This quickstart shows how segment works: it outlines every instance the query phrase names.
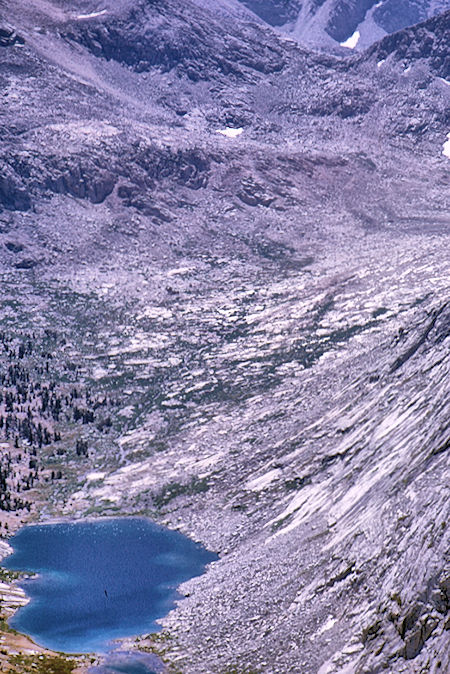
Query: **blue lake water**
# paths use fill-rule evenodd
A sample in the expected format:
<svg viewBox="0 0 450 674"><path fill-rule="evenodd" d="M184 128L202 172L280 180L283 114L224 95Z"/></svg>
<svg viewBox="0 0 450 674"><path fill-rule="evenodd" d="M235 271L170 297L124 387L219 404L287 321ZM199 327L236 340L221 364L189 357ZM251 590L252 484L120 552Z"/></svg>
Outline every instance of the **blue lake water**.
<svg viewBox="0 0 450 674"><path fill-rule="evenodd" d="M35 578L25 579L19 583L31 599L30 603L18 611L9 622L12 628L29 635L40 645L67 653L108 652L111 639L158 631L155 620L164 616L174 605L177 596L176 587L182 582L203 573L206 564L217 559L216 555L177 532L171 531L142 518L119 518L79 522L26 526L9 540L15 552L1 563L6 568L40 574Z"/></svg>
<svg viewBox="0 0 450 674"><path fill-rule="evenodd" d="M163 664L154 654L144 653L115 652L107 656L102 665L97 665L88 670L88 674L162 674L165 670Z"/></svg>

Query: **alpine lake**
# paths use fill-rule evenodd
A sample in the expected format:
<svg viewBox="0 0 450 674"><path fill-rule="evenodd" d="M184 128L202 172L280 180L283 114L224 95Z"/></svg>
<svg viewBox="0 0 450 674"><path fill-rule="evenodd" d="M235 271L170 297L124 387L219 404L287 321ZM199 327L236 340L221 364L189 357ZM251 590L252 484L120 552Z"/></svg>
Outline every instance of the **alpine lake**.
<svg viewBox="0 0 450 674"><path fill-rule="evenodd" d="M30 636L39 645L65 653L110 653L115 646L114 640L158 631L160 627L156 621L166 615L174 606L178 597L177 588L182 582L203 573L207 564L217 560L217 556L178 532L172 531L143 518L129 517L24 526L9 540L14 552L2 561L3 568L34 574L19 583L30 599L29 603L17 611L9 621L11 627ZM115 671L134 671L130 663L130 669L121 669L119 664ZM136 661L136 671L141 671Z"/></svg>

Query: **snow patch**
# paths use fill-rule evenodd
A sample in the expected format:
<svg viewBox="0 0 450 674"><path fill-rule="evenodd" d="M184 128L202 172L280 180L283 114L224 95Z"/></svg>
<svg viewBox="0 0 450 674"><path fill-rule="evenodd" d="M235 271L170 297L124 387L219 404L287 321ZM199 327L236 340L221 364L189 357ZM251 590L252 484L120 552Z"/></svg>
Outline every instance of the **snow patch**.
<svg viewBox="0 0 450 674"><path fill-rule="evenodd" d="M107 9L103 9L105 10L98 11L88 14L81 14L76 16L76 19L79 20L88 19L98 17L103 15L107 13Z"/></svg>
<svg viewBox="0 0 450 674"><path fill-rule="evenodd" d="M385 63L385 59L383 59L377 62L377 67L379 68Z"/></svg>
<svg viewBox="0 0 450 674"><path fill-rule="evenodd" d="M447 79L441 78L439 77L438 79L445 84L445 85L450 86L450 81L446 80Z"/></svg>
<svg viewBox="0 0 450 674"><path fill-rule="evenodd" d="M448 133L447 136L447 141L443 144L443 148L442 153L445 156L450 159L450 133Z"/></svg>
<svg viewBox="0 0 450 674"><path fill-rule="evenodd" d="M355 48L360 38L360 33L357 29L348 39L343 42L340 43L340 46L351 49Z"/></svg>
<svg viewBox="0 0 450 674"><path fill-rule="evenodd" d="M229 138L235 138L243 133L243 128L235 128L227 127L224 129L218 130L215 132L223 135Z"/></svg>

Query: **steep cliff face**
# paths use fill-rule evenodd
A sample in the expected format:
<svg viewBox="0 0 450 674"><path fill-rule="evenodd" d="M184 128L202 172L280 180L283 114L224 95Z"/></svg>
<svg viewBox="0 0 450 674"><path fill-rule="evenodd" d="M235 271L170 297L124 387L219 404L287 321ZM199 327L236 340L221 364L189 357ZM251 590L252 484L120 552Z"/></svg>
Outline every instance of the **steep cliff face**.
<svg viewBox="0 0 450 674"><path fill-rule="evenodd" d="M344 45L359 49L364 48L386 35L400 30L408 26L422 22L429 18L441 14L450 8L449 0L440 0L436 2L429 0L381 0L314 0L242 0L244 4L265 21L274 26L280 26L301 43L327 50L335 50L357 32L353 41Z"/></svg>
<svg viewBox="0 0 450 674"><path fill-rule="evenodd" d="M432 72L445 79L450 78L450 56L448 50L448 36L450 28L450 10L428 21L413 27L405 29L383 39L366 52L363 59L376 58L378 62L386 60L390 55L398 63L403 64L406 70L410 63L425 62Z"/></svg>
<svg viewBox="0 0 450 674"><path fill-rule="evenodd" d="M296 20L302 8L306 3L302 0L242 0L243 4L268 23L273 26L280 26ZM319 4L319 0L315 4Z"/></svg>
<svg viewBox="0 0 450 674"><path fill-rule="evenodd" d="M31 514L74 516L141 513L187 532L221 554L207 574L182 588L186 597L165 620L162 637L152 645L185 674L249 672L320 674L378 672L435 674L449 669L447 644L449 599L447 466L449 445L449 160L443 151L448 131L448 12L385 37L361 54L342 49L338 57L317 52L329 20L331 46L363 20L356 11L375 14L386 4L255 2L188 0L57 1L17 0L14 12L2 4L5 29L0 34L0 85L3 97L0 142L0 373L8 395L0 399L2 471L14 464L21 478L9 475L0 520L12 529ZM280 26L306 12L319 29L311 51L287 38Z"/></svg>
<svg viewBox="0 0 450 674"><path fill-rule="evenodd" d="M422 22L429 18L442 13L448 10L449 6L447 0L438 0L437 2L432 0L413 0L409 2L402 0L395 2L395 0L386 0L383 2L378 2L373 16L376 23L382 27L388 33L395 32L407 26Z"/></svg>

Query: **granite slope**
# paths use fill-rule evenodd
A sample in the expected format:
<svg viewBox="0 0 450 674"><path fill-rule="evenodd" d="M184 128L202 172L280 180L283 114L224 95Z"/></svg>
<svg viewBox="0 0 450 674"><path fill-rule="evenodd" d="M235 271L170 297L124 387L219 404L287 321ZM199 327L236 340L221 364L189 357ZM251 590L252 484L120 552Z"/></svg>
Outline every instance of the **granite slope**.
<svg viewBox="0 0 450 674"><path fill-rule="evenodd" d="M306 50L235 2L105 2L18 2L1 6L6 35L0 48L1 119L0 236L2 353L0 363L9 398L1 401L3 451L10 464L19 452L33 463L33 488L25 490L32 508L0 512L10 531L38 511L41 517L141 513L186 532L221 554L206 575L182 587L185 597L163 623L162 636L152 642L173 669L185 672L436 672L448 670L448 513L449 221L449 158L442 152L448 131L448 59L445 53L448 12L384 38L362 54L335 56ZM29 414L47 430L49 442L39 443L24 432L24 389L17 382L17 371L33 385ZM22 488L18 457L16 477L8 476L8 489ZM51 392L51 410L43 404L42 379ZM36 350L20 349L31 334Z"/></svg>

